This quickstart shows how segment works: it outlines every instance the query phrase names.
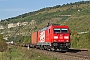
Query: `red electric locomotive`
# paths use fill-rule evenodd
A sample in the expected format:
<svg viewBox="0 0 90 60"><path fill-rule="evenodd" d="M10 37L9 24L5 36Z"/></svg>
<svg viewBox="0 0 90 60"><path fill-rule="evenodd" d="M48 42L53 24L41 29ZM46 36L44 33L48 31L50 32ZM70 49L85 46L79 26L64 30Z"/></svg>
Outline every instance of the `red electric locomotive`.
<svg viewBox="0 0 90 60"><path fill-rule="evenodd" d="M68 26L67 26L53 25L49 26L40 30L38 32L37 31L35 35L35 31L33 35L32 33L32 43L34 46L34 47L42 49L53 50L57 50L58 49L62 51L63 50L68 50L70 47L70 31Z"/></svg>

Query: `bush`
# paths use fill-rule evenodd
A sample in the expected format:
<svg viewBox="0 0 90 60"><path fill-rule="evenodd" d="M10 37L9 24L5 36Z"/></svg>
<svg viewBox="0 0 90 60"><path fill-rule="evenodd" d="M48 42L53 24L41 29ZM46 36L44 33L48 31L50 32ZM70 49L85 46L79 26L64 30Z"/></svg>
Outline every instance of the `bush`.
<svg viewBox="0 0 90 60"><path fill-rule="evenodd" d="M1 41L0 42L0 52L2 52L6 50L7 48L7 44L5 42Z"/></svg>
<svg viewBox="0 0 90 60"><path fill-rule="evenodd" d="M0 34L0 52L2 52L6 50L7 49L7 45L5 39L4 41L3 36L4 35Z"/></svg>

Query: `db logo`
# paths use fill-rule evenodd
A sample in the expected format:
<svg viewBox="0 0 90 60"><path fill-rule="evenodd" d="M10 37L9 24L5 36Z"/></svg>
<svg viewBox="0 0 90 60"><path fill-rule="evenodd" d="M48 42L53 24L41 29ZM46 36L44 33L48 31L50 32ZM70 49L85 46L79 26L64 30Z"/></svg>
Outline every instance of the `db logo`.
<svg viewBox="0 0 90 60"><path fill-rule="evenodd" d="M40 32L40 42L45 42L45 31L41 31L43 32Z"/></svg>

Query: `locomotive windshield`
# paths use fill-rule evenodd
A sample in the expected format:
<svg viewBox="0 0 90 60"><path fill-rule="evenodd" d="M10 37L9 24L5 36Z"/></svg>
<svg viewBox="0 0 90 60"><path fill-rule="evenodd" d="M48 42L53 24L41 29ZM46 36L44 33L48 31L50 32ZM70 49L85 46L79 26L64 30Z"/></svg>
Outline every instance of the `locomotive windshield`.
<svg viewBox="0 0 90 60"><path fill-rule="evenodd" d="M68 29L64 28L54 28L54 33L68 33Z"/></svg>

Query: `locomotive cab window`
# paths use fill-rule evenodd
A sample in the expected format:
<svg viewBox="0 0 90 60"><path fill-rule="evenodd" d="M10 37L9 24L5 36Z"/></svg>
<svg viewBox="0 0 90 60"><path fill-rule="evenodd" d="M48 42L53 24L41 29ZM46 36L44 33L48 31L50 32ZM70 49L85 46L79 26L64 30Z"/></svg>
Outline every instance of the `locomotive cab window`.
<svg viewBox="0 0 90 60"><path fill-rule="evenodd" d="M60 28L54 28L54 33L60 33Z"/></svg>
<svg viewBox="0 0 90 60"><path fill-rule="evenodd" d="M68 33L68 29L61 29L61 33Z"/></svg>
<svg viewBox="0 0 90 60"><path fill-rule="evenodd" d="M68 33L68 29L64 28L54 28L54 33Z"/></svg>

